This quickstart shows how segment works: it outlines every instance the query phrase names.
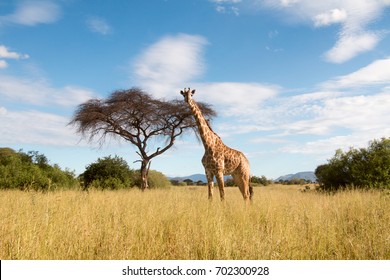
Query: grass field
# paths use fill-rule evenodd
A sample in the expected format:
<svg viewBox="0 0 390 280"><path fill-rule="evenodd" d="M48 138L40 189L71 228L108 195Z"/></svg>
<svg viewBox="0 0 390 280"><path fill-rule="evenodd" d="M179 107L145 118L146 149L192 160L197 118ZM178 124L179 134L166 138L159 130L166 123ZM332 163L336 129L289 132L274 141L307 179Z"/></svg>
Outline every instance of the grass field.
<svg viewBox="0 0 390 280"><path fill-rule="evenodd" d="M135 189L116 191L57 191L44 193L15 191L0 191L0 259L390 259L390 194L382 192L347 191L329 195L312 192L301 193L297 187L285 186L255 187L255 199L252 205L246 207L237 188L226 188L226 202L222 203L216 198L211 204L207 199L207 190L203 187L178 187L162 190L151 190L143 193Z"/></svg>

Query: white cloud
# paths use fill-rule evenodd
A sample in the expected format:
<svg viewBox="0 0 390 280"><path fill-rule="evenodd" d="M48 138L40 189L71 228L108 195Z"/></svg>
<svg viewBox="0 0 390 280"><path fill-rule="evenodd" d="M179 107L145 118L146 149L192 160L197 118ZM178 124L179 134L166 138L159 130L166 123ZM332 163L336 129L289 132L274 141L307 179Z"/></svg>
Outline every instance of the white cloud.
<svg viewBox="0 0 390 280"><path fill-rule="evenodd" d="M0 133L1 137L0 142L1 145L17 144L35 144L61 146L71 146L77 144L80 139L67 125L69 121L69 117L62 116L55 113L50 113L34 110L18 110L13 109L14 104L34 106L40 106L51 111L60 111L77 105L89 99L94 97L94 93L89 90L71 86L67 86L60 88L55 88L43 79L39 80L2 75L0 75L0 97L3 107L0 107ZM4 107L7 103L12 105L8 108Z"/></svg>
<svg viewBox="0 0 390 280"><path fill-rule="evenodd" d="M380 139L384 137L389 137L390 133L390 129L386 127L382 130L374 129L370 131L352 131L352 133L343 135L337 135L325 137L321 137L321 139L317 140L310 141L290 144L286 145L279 150L286 153L299 154L304 154L321 155L322 161L324 161L323 156L331 157L337 149L347 150L352 147L357 148L366 147L369 141L376 139Z"/></svg>
<svg viewBox="0 0 390 280"><path fill-rule="evenodd" d="M0 109L0 145L21 144L35 144L61 146L72 146L78 144L80 139L67 125L69 121L69 116L62 116L55 113L50 113L34 110L14 110L15 103L22 107L29 106L30 108L36 106L41 106L40 110L48 110L56 112L68 110L68 107L72 107L84 102L88 99L93 98L95 94L90 90L72 86L67 86L60 88L56 88L52 86L44 79L30 79L4 75L0 75L0 99L2 102Z"/></svg>
<svg viewBox="0 0 390 280"><path fill-rule="evenodd" d="M21 54L16 52L9 51L7 47L3 45L0 45L0 58L15 59L24 59L29 58L29 56L25 54Z"/></svg>
<svg viewBox="0 0 390 280"><path fill-rule="evenodd" d="M264 101L274 97L278 94L279 88L272 85L265 85L257 83L245 83L223 82L217 83L198 83L194 85L196 88L196 93L197 99L212 103L215 106L220 108L221 113L229 116L234 115L243 117L251 115L253 111L257 111Z"/></svg>
<svg viewBox="0 0 390 280"><path fill-rule="evenodd" d="M14 13L4 16L0 16L0 22L18 24L30 26L34 26L38 24L51 23L56 22L60 17L61 12L59 7L56 3L49 1L22 1L17 7Z"/></svg>
<svg viewBox="0 0 390 280"><path fill-rule="evenodd" d="M268 128L267 134L261 133L271 139L270 141L278 146L278 152L297 154L314 155L331 157L336 149L347 149L351 147L361 147L366 146L368 141L385 137L389 137L390 133L390 89L375 94L343 97L343 93L318 93L308 94L305 99L299 96L284 98L276 98L275 105L265 103L257 115L259 119L253 121L254 131L261 132L261 128ZM251 142L261 142L266 141L256 133L252 138ZM231 134L235 134L234 130L225 130Z"/></svg>
<svg viewBox="0 0 390 280"><path fill-rule="evenodd" d="M67 125L70 119L53 114L36 111L9 111L4 108L0 108L0 134L1 135L0 145L20 144L35 144L61 146L72 146L78 143L79 139L71 130Z"/></svg>
<svg viewBox="0 0 390 280"><path fill-rule="evenodd" d="M233 14L237 16L239 15L239 9L237 7L231 6L233 7L228 7L220 5L217 5L215 9L216 9L216 11L220 13Z"/></svg>
<svg viewBox="0 0 390 280"><path fill-rule="evenodd" d="M83 88L76 86L66 86L64 87L59 89L54 92L52 96L54 99L53 101L57 104L63 106L72 106L80 104L92 98L97 98L96 94L92 91L88 89Z"/></svg>
<svg viewBox="0 0 390 280"><path fill-rule="evenodd" d="M280 0L280 4L284 7L288 7L289 6L299 2L301 0Z"/></svg>
<svg viewBox="0 0 390 280"><path fill-rule="evenodd" d="M352 135L343 135L339 136L335 136L318 140L310 141L303 143L295 143L286 145L279 150L286 153L295 154L317 154L326 155L330 157L337 149L342 149L346 150L350 147L358 147L365 146L370 139L363 138L363 140L360 136Z"/></svg>
<svg viewBox="0 0 390 280"><path fill-rule="evenodd" d="M388 114L390 106L390 92L382 93L371 96L367 95L363 95L348 97L339 97L341 98L327 100L324 104L323 110L319 116L318 121L323 121L327 124L334 127L341 126L356 131L377 131L378 129L384 131L390 131L386 128L390 128L390 114Z"/></svg>
<svg viewBox="0 0 390 280"><path fill-rule="evenodd" d="M4 60L0 60L0 69L3 69L8 67L8 63Z"/></svg>
<svg viewBox="0 0 390 280"><path fill-rule="evenodd" d="M7 109L3 107L0 107L0 115L5 115L7 113Z"/></svg>
<svg viewBox="0 0 390 280"><path fill-rule="evenodd" d="M136 59L133 67L136 79L143 88L155 96L161 98L182 98L179 94L179 90L185 87L191 87L196 89L197 100L209 102L216 106L220 106L225 115L246 115L250 114L251 110L257 110L261 103L266 100L277 95L279 89L275 86L255 83L215 82L208 83L196 82L196 79L204 73L205 65L203 57L204 47L208 41L203 37L194 35L180 34L176 36L167 36L163 38L149 47L140 55Z"/></svg>
<svg viewBox="0 0 390 280"><path fill-rule="evenodd" d="M237 16L239 15L239 9L236 5L242 2L242 0L208 0L211 2L215 4L216 4L215 8L217 12L222 13L233 14Z"/></svg>
<svg viewBox="0 0 390 280"><path fill-rule="evenodd" d="M320 135L324 136L332 134L339 130L348 131L354 134L371 135L376 131L381 133L389 130L390 126L390 116L389 112L390 104L390 86L380 89L371 90L365 94L362 90L356 91L356 86L367 86L380 81L386 85L390 85L390 80L386 80L386 76L370 78L364 76L374 69L375 63L372 64L352 73L327 82L320 85L324 89L322 91L285 97L279 96L264 104L258 114L259 124L273 124L274 129L284 135ZM365 77L367 80L360 81L360 77ZM386 67L379 62L380 67Z"/></svg>
<svg viewBox="0 0 390 280"><path fill-rule="evenodd" d="M390 84L390 58L384 58L386 59L377 60L366 66L350 74L342 76L337 77L334 79L326 82L322 84L323 87L328 88L346 88L361 87L377 85Z"/></svg>
<svg viewBox="0 0 390 280"><path fill-rule="evenodd" d="M8 67L8 64L6 60L5 59L25 59L29 58L29 55L25 54L23 54L11 51L5 46L4 45L0 45L0 69L3 69ZM3 59L1 59L2 57Z"/></svg>
<svg viewBox="0 0 390 280"><path fill-rule="evenodd" d="M324 100L319 104L310 107L316 107L314 115L310 118L306 118L293 122L284 125L285 130L289 131L290 134L301 134L324 135L338 128L348 129L348 130L364 132L380 130L384 131L388 127L390 127L390 114L388 114L390 103L389 93L385 94L383 93L370 96L364 95L356 96L333 98ZM310 106L310 104L305 105Z"/></svg>
<svg viewBox="0 0 390 280"><path fill-rule="evenodd" d="M89 29L93 32L98 33L104 35L106 35L110 34L112 29L105 19L100 18L96 17L92 17L87 19L86 23Z"/></svg>
<svg viewBox="0 0 390 280"><path fill-rule="evenodd" d="M363 52L369 51L375 48L379 41L380 41L381 37L378 33L368 32L363 33L355 34L354 33L350 34L341 35L339 39L333 48L327 52L325 54L326 59L331 62L336 63L342 63L347 61L351 59L359 54Z"/></svg>
<svg viewBox="0 0 390 280"><path fill-rule="evenodd" d="M61 88L54 88L49 83L44 80L34 80L26 78L21 78L12 76L0 75L0 95L14 101L32 104L41 106L46 105L74 106L94 97L95 94L90 90L72 86L68 86Z"/></svg>
<svg viewBox="0 0 390 280"><path fill-rule="evenodd" d="M208 43L204 37L195 35L180 34L175 36L166 36L143 51L136 59L133 66L136 81L146 90L158 97L176 97L176 90L184 86L204 73L205 65L203 58L203 52L204 46Z"/></svg>
<svg viewBox="0 0 390 280"><path fill-rule="evenodd" d="M254 116L252 125L260 127L255 131L261 131L260 128L269 129L277 139L282 140L290 139L289 143L281 146L280 151L288 153L313 154L331 156L337 148L347 149L352 146L357 147L366 146L368 141L390 136L390 116L389 112L390 104L390 59L386 59L378 60L350 74L338 77L319 85L321 91L291 96L279 96L272 98L270 102L266 101L262 104L261 110ZM252 141L256 142L257 136ZM370 86L377 86L366 89Z"/></svg>
<svg viewBox="0 0 390 280"><path fill-rule="evenodd" d="M226 8L223 6L218 5L217 7L216 5L216 11L220 13L225 13L226 12Z"/></svg>
<svg viewBox="0 0 390 280"><path fill-rule="evenodd" d="M347 12L344 10L334 9L332 10L315 16L314 19L314 24L316 27L327 26L336 23L341 23L346 21L347 17Z"/></svg>
<svg viewBox="0 0 390 280"><path fill-rule="evenodd" d="M334 24L340 24L340 30L338 39L333 48L325 53L325 57L329 62L336 63L343 63L362 53L374 49L383 36L380 32L368 30L369 24L380 18L384 10L390 5L390 1L384 0L374 0L370 1L366 0L325 0L321 1L303 0L266 0L261 2L257 0L256 3L260 2L263 6L274 9L281 9L301 20L304 20L317 27L325 27Z"/></svg>

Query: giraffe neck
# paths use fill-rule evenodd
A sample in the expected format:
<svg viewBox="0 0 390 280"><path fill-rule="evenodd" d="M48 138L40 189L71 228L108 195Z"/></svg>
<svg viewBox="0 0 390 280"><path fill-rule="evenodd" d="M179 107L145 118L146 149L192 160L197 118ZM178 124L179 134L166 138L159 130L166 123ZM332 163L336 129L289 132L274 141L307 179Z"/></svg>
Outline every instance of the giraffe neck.
<svg viewBox="0 0 390 280"><path fill-rule="evenodd" d="M206 149L212 149L214 146L216 142L216 138L220 139L219 138L212 130L209 125L195 101L191 99L188 103L196 120L201 139L202 139L203 144Z"/></svg>

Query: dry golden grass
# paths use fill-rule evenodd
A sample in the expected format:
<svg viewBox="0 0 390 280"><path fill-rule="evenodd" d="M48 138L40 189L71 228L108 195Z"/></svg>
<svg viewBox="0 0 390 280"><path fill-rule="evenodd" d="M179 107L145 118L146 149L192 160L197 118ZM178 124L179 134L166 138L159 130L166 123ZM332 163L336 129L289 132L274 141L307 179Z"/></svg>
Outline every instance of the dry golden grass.
<svg viewBox="0 0 390 280"><path fill-rule="evenodd" d="M217 198L212 203L208 202L205 187L179 187L162 190L153 190L143 193L137 190L107 191L92 191L88 194L80 191L60 191L44 193L13 191L0 191L0 259L390 259L390 195L379 192L347 191L332 195L319 194L314 192L301 193L297 187L274 186L255 189L255 199L252 205L246 207L237 188L227 188L226 200L223 204Z"/></svg>

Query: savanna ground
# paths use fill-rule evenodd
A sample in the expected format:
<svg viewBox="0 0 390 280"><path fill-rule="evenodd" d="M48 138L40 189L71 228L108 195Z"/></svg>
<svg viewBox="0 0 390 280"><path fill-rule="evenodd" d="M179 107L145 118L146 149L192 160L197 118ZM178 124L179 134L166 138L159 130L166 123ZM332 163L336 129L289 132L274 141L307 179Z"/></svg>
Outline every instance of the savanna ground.
<svg viewBox="0 0 390 280"><path fill-rule="evenodd" d="M43 193L12 190L0 190L0 259L185 259L368 259L390 259L390 193L378 191L346 191L334 194L325 194L312 191L302 193L297 186L274 186L255 188L254 204L246 206L237 188L226 188L226 202L220 203L217 189L212 203L207 200L206 187L175 187L142 192L136 189L113 191L90 191L62 190Z"/></svg>

